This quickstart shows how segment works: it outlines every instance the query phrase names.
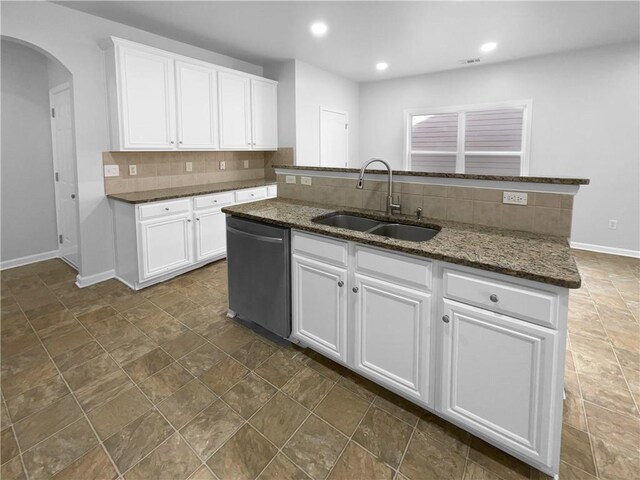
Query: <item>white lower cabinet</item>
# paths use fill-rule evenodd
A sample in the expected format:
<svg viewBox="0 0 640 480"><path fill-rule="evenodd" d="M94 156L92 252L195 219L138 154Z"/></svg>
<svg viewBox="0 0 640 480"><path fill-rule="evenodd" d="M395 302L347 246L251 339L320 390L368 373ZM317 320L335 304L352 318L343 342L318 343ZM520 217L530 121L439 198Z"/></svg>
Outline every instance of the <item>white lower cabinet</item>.
<svg viewBox="0 0 640 480"><path fill-rule="evenodd" d="M355 329L355 369L376 379L381 383L391 385L413 398L426 400L430 397L429 381L431 322L431 294L395 285L389 282L355 273L355 286L356 290L354 323Z"/></svg>
<svg viewBox="0 0 640 480"><path fill-rule="evenodd" d="M439 411L446 417L474 431L494 439L512 450L544 463L549 461L550 431L552 407L561 409L563 405L553 405L554 391L554 362L559 332L500 314L444 299L444 311L441 340L442 349L440 366L441 384Z"/></svg>
<svg viewBox="0 0 640 480"><path fill-rule="evenodd" d="M141 273L141 280L146 280L165 273L188 265L192 262L191 255L191 214L184 214L176 216L164 217L153 220L139 221L140 245L142 254L140 259Z"/></svg>
<svg viewBox="0 0 640 480"><path fill-rule="evenodd" d="M295 253L292 257L292 290L293 332L297 338L327 356L343 362L347 360L346 356L347 286L347 269L314 260Z"/></svg>
<svg viewBox="0 0 640 480"><path fill-rule="evenodd" d="M194 213L195 225L195 260L198 262L226 253L226 215L219 209L206 210Z"/></svg>

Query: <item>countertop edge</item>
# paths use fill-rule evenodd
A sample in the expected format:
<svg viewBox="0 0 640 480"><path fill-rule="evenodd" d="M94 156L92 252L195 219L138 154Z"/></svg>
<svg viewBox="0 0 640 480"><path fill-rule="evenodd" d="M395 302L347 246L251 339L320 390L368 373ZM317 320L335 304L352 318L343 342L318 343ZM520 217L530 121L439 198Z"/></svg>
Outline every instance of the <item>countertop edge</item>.
<svg viewBox="0 0 640 480"><path fill-rule="evenodd" d="M590 184L590 179L566 177L517 176L483 175L452 173L422 172L397 170L393 170L393 175L406 176L461 179L474 180L501 181L509 182L536 183L571 185L586 185ZM325 167L288 165L273 165L274 169L336 172L353 173L359 173L360 169L350 168ZM374 174L387 175L386 170L379 170L367 169L366 174Z"/></svg>
<svg viewBox="0 0 640 480"><path fill-rule="evenodd" d="M370 240L365 242L348 234L342 234L338 232L328 231L310 226L297 224L292 222L286 222L244 212L233 211L233 206L222 207L222 212L230 215L288 228L309 232L364 244L404 253L425 258L429 258L501 274L570 289L578 289L581 285L581 279L577 281L571 281L559 278L535 274L506 268L479 262L452 257L445 255L432 254L420 250L412 251L402 248L398 248L394 245L384 242L384 240L378 241Z"/></svg>

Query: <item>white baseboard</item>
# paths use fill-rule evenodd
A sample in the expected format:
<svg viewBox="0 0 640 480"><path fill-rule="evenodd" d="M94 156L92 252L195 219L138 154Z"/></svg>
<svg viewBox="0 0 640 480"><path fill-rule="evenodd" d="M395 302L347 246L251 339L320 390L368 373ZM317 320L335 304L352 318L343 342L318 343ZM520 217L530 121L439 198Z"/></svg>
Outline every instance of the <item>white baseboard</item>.
<svg viewBox="0 0 640 480"><path fill-rule="evenodd" d="M101 272L97 274L86 276L77 275L76 280L76 284L79 288L83 288L115 277L115 270L108 270L110 271Z"/></svg>
<svg viewBox="0 0 640 480"><path fill-rule="evenodd" d="M0 262L0 270L9 269L26 265L54 258L59 258L59 250L52 250L54 251L45 252L5 261Z"/></svg>
<svg viewBox="0 0 640 480"><path fill-rule="evenodd" d="M592 244L583 243L575 242L570 242L571 248L596 252L615 255L637 258L640 258L640 251L610 247Z"/></svg>

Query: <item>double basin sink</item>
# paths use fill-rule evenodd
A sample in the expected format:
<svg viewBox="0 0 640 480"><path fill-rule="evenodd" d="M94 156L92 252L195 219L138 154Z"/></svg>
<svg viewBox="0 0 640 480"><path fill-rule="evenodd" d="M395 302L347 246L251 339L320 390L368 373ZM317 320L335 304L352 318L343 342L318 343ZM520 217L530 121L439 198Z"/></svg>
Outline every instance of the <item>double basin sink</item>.
<svg viewBox="0 0 640 480"><path fill-rule="evenodd" d="M312 219L313 222L324 225L369 233L399 240L418 242L429 240L439 233L439 228L391 222L349 214L336 212L328 215L325 215Z"/></svg>

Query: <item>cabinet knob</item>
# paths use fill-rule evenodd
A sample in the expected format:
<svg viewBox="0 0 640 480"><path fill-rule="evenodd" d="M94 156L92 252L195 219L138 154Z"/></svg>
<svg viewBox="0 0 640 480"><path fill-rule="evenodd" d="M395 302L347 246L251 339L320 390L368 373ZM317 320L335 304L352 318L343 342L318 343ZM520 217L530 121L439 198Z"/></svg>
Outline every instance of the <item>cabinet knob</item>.
<svg viewBox="0 0 640 480"><path fill-rule="evenodd" d="M359 288L357 287L353 287L352 290L355 294L356 293L359 291Z"/></svg>
<svg viewBox="0 0 640 480"><path fill-rule="evenodd" d="M169 211L170 210L169 207L165 207L165 211Z"/></svg>
<svg viewBox="0 0 640 480"><path fill-rule="evenodd" d="M172 140L171 142L170 140L170 144L174 145L172 144L176 143Z"/></svg>
<svg viewBox="0 0 640 480"><path fill-rule="evenodd" d="M76 197L76 195L75 194L71 194L71 199L75 199Z"/></svg>
<svg viewBox="0 0 640 480"><path fill-rule="evenodd" d="M339 287L343 287L344 283L343 281L339 281L338 284Z"/></svg>
<svg viewBox="0 0 640 480"><path fill-rule="evenodd" d="M494 294L491 294L489 298L490 298L491 302L496 303L499 301L498 296Z"/></svg>
<svg viewBox="0 0 640 480"><path fill-rule="evenodd" d="M199 221L201 219L197 217L196 220L197 221Z"/></svg>
<svg viewBox="0 0 640 480"><path fill-rule="evenodd" d="M450 319L448 315L445 315L442 317L442 321L445 323L449 323L450 321Z"/></svg>
<svg viewBox="0 0 640 480"><path fill-rule="evenodd" d="M188 220L186 221L190 223L191 221L191 219L186 219Z"/></svg>
<svg viewBox="0 0 640 480"><path fill-rule="evenodd" d="M183 144L183 142L181 141L179 141L179 144Z"/></svg>

